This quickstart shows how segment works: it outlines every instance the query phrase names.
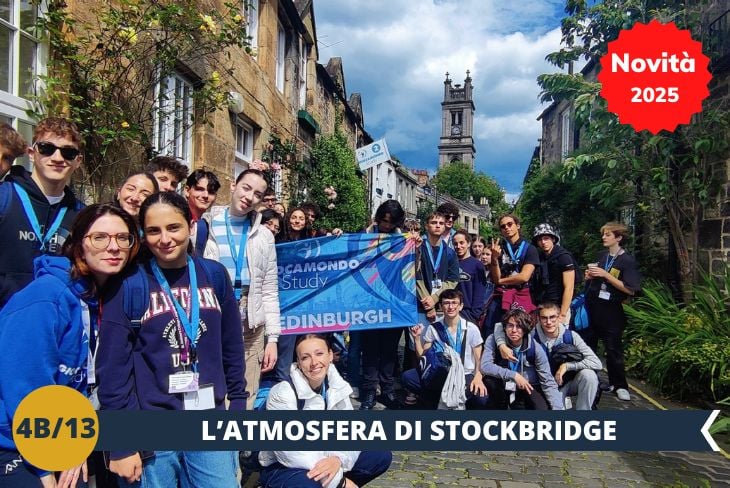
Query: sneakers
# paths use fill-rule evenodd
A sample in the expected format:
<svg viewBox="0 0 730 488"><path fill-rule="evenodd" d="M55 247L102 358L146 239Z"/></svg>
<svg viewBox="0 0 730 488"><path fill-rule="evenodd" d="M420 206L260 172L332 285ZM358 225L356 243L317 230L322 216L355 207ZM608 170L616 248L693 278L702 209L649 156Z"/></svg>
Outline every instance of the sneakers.
<svg viewBox="0 0 730 488"><path fill-rule="evenodd" d="M360 410L371 410L374 408L376 401L376 392L373 390L369 390L364 393L360 407Z"/></svg>
<svg viewBox="0 0 730 488"><path fill-rule="evenodd" d="M619 400L626 401L630 401L631 399L630 395L628 390L624 388L619 388L615 390L615 392Z"/></svg>
<svg viewBox="0 0 730 488"><path fill-rule="evenodd" d="M350 394L350 398L353 399L358 399L360 395L358 386L357 388L356 386L352 387L352 393Z"/></svg>
<svg viewBox="0 0 730 488"><path fill-rule="evenodd" d="M414 393L408 392L405 398L404 403L407 405L415 405L418 401L418 397Z"/></svg>
<svg viewBox="0 0 730 488"><path fill-rule="evenodd" d="M386 407L387 409L394 410L400 409L401 407L400 403L397 398L393 393L384 393L386 394L381 394L377 396L377 401Z"/></svg>

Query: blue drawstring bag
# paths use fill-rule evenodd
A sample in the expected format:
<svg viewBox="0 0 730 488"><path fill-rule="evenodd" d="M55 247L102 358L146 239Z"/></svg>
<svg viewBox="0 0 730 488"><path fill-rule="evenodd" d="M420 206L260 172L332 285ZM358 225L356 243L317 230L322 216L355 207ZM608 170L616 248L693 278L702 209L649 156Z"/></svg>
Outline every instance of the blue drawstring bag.
<svg viewBox="0 0 730 488"><path fill-rule="evenodd" d="M586 298L584 293L581 293L573 299L570 306L571 312L571 328L576 331L586 329L589 325L589 320L586 305Z"/></svg>

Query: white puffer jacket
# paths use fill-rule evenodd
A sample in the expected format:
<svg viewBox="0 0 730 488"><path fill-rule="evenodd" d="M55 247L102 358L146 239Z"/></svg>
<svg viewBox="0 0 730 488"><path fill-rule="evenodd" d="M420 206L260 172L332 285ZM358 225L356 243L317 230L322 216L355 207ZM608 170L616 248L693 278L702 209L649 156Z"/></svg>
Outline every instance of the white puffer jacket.
<svg viewBox="0 0 730 488"><path fill-rule="evenodd" d="M332 456L336 456L340 458L342 465L341 469L325 488L334 488L339 484L344 474L352 469L360 453L359 451L260 451L259 460L264 467L278 462L285 466L293 468L311 469L322 459ZM297 398L304 401L303 410L324 410L325 406L323 397L311 389L307 380L296 364L291 364L291 380L297 392L296 396L289 382L280 382L271 388L266 406L267 410L297 410ZM352 388L338 373L334 365L329 365L327 377L327 410L353 410L349 395L352 393Z"/></svg>
<svg viewBox="0 0 730 488"><path fill-rule="evenodd" d="M276 342L281 332L277 266L277 258L273 234L264 226L260 224L261 216L258 212L253 215L253 224L249 231L246 247L246 256L251 279L248 297L248 320L249 328L254 329L264 325L267 342ZM220 252L212 230L212 221L214 216L224 212L227 207L223 206L216 206L203 216L209 224L208 238L204 252L204 257L212 260L219 261Z"/></svg>

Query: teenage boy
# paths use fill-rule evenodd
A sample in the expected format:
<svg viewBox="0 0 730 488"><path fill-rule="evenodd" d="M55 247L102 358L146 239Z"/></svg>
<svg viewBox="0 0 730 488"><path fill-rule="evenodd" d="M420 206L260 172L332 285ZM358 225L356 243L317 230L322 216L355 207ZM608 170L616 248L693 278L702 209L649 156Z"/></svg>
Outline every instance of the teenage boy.
<svg viewBox="0 0 730 488"><path fill-rule="evenodd" d="M602 367L601 361L594 352L583 340L580 335L567 329L559 319L560 309L557 304L548 302L538 305L539 324L535 328L532 334L533 339L542 346L548 356L551 371L559 387L564 400L568 397L577 395L576 404L576 410L591 410L596 399L599 383L597 373ZM566 344L573 344L583 356L582 360L557 364L552 357L553 348L561 343ZM494 336L502 358L512 361L516 361L512 348L506 344L506 339L502 329L496 329Z"/></svg>
<svg viewBox="0 0 730 488"><path fill-rule="evenodd" d="M460 277L458 286L458 290L461 291L464 297L461 315L470 322L477 324L482 314L486 300L486 294L487 282L485 270L483 264L477 259L470 255L470 247L471 239L468 233L464 229L457 230L452 238L453 246L458 259L460 270Z"/></svg>
<svg viewBox="0 0 730 488"><path fill-rule="evenodd" d="M555 303L560 305L559 319L561 324L568 324L570 319L570 305L573 298L577 271L573 257L566 249L559 245L560 237L550 224L544 223L539 225L534 229L533 244L540 249L540 261L539 266L535 274L537 278L532 280L531 292L535 303Z"/></svg>
<svg viewBox="0 0 730 488"><path fill-rule="evenodd" d="M483 382L482 374L477 367L481 364L482 348L482 338L477 326L460 316L463 306L463 294L457 290L450 289L441 293L440 304L444 314L443 322L438 322L431 324L426 328L419 324L411 328L410 332L415 344L416 352L419 358L438 341L443 341L437 329L445 330L448 344L456 354L452 357L452 369L458 366L453 363L460 360L464 375L465 407L469 409L485 409L487 404L487 389ZM404 388L421 396L423 400L432 405L436 405L439 401L439 396L445 405L450 406L442 400L448 397L448 391L445 395L441 385L424 385L421 380L418 369L411 369L402 374Z"/></svg>
<svg viewBox="0 0 730 488"><path fill-rule="evenodd" d="M498 352L494 333L485 342L480 369L484 376L484 381L489 393L491 407L499 409L524 409L547 410L549 405L552 410L564 410L564 403L555 379L551 373L547 354L543 348L535 343L530 334L531 318L529 314L517 307L504 315L503 329L507 344L512 350L513 360L504 359Z"/></svg>
<svg viewBox="0 0 730 488"><path fill-rule="evenodd" d="M231 186L231 203L229 207L214 207L209 238L205 248L204 257L221 261L228 270L241 311L244 339L246 388L249 394L248 409L252 409L257 394L261 373L272 370L277 362L277 343L281 332L276 255L274 237L266 227L260 224L261 217L254 209L258 207L267 188L267 183L262 172L254 169L247 169L240 174ZM286 360L290 363L293 358L291 354Z"/></svg>
<svg viewBox="0 0 730 488"><path fill-rule="evenodd" d="M33 276L33 259L42 254L59 254L64 241L70 233L75 215L83 206L68 186L74 171L80 166L82 159L81 152L82 140L80 132L74 123L62 118L47 118L39 122L35 129L31 147L27 150L34 169L31 174L21 166L12 166L0 188L0 248L4 249L0 256L0 308L2 308L12 295L31 281Z"/></svg>
<svg viewBox="0 0 730 488"><path fill-rule="evenodd" d="M426 237L421 244L420 253L420 268L417 277L417 289L420 300L418 306L421 323L426 324L437 320L436 306L443 291L456 288L459 281L459 264L454 250L447 245L441 237L445 230L445 216L437 211L427 217L426 230Z"/></svg>
<svg viewBox="0 0 730 488"><path fill-rule="evenodd" d="M176 191L180 182L186 179L188 172L187 166L177 159L170 156L156 156L145 166L145 171L154 175L158 182L160 192L169 191Z"/></svg>
<svg viewBox="0 0 730 488"><path fill-rule="evenodd" d="M5 123L0 123L0 182L10 170L16 158L21 156L27 152L27 144L23 137L9 125Z"/></svg>
<svg viewBox="0 0 730 488"><path fill-rule="evenodd" d="M459 218L460 214L458 206L451 202L447 202L440 205L439 206L436 211L444 215L445 229L444 233L442 234L442 238L452 249L454 246L453 241L453 237L456 231L454 228L454 224Z"/></svg>
<svg viewBox="0 0 730 488"><path fill-rule="evenodd" d="M274 188L267 188L262 200L263 206L264 207L269 209L273 209L278 202Z"/></svg>
<svg viewBox="0 0 730 488"><path fill-rule="evenodd" d="M500 242L492 240L492 259L490 265L490 275L497 288L495 293L501 297L501 311L509 311L514 303L529 313L536 309L532 301L529 290L529 281L535 269L539 264L539 256L536 248L520 236L520 220L514 214L506 214L499 218L499 228L504 239Z"/></svg>
<svg viewBox="0 0 730 488"><path fill-rule="evenodd" d="M184 193L191 211L193 218L193 227L192 231L193 241L197 252L202 255L208 238L209 228L207 221L202 219L202 215L211 208L217 198L217 194L221 185L216 175L212 172L198 168L187 177Z"/></svg>

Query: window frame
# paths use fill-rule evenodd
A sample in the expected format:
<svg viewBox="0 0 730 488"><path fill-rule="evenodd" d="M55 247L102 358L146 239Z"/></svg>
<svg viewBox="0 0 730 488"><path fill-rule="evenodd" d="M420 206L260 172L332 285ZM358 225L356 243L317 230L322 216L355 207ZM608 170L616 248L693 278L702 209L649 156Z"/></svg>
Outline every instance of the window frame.
<svg viewBox="0 0 730 488"><path fill-rule="evenodd" d="M258 48L259 15L260 4L259 0L243 0L243 13L247 23L247 33L249 37L250 47L256 49Z"/></svg>
<svg viewBox="0 0 730 488"><path fill-rule="evenodd" d="M234 156L237 161L246 165L249 165L253 160L253 145L254 131L252 126L239 117L237 117L234 126L234 137L235 141L234 146ZM244 152L239 152L239 129L248 134L244 143Z"/></svg>
<svg viewBox="0 0 730 488"><path fill-rule="evenodd" d="M299 39L299 55L298 90L298 98L299 108L306 109L307 76L308 55L309 47L304 38L300 36Z"/></svg>
<svg viewBox="0 0 730 488"><path fill-rule="evenodd" d="M275 64L275 82L277 90L284 95L285 87L285 71L286 49L286 31L281 21L277 21L277 42Z"/></svg>
<svg viewBox="0 0 730 488"><path fill-rule="evenodd" d="M193 148L194 105L194 83L187 78L178 71L174 71L161 77L155 86L153 116L154 121L153 132L153 147L156 153L173 156L186 164L188 168L192 168ZM184 101L181 118L182 124L181 131L177 131L178 117L178 108L171 110L173 105L177 106L178 94ZM173 98L162 99L162 87L164 82L166 90L170 92L169 85L170 81L174 82L173 89L174 94ZM161 144L161 137L164 137L165 143ZM188 121L186 125L185 117Z"/></svg>
<svg viewBox="0 0 730 488"><path fill-rule="evenodd" d="M33 126L34 122L27 116L26 111L32 108L31 101L20 94L20 39L24 38L35 43L32 82L31 92L37 92L40 82L38 77L47 73L48 46L38 38L20 26L20 0L11 0L10 20L0 19L0 25L10 31L8 50L9 58L7 67L9 80L9 91L0 86L0 114L11 119L13 127L17 128L17 120ZM45 8L45 1L36 7L35 16L42 16Z"/></svg>
<svg viewBox="0 0 730 488"><path fill-rule="evenodd" d="M570 136L571 126L570 111L566 111L561 114L561 158L565 159L571 151L570 144Z"/></svg>

